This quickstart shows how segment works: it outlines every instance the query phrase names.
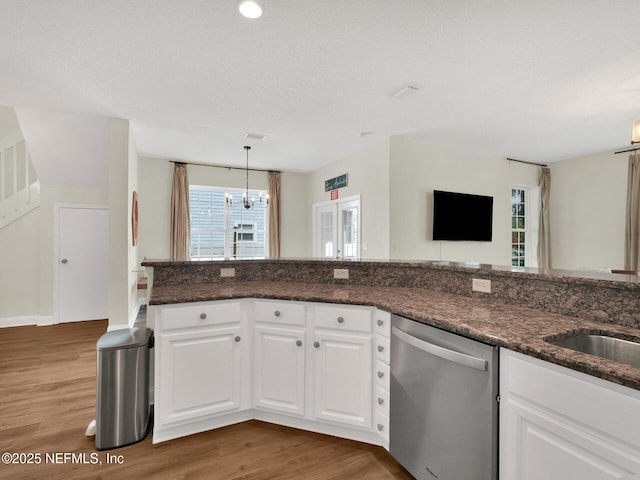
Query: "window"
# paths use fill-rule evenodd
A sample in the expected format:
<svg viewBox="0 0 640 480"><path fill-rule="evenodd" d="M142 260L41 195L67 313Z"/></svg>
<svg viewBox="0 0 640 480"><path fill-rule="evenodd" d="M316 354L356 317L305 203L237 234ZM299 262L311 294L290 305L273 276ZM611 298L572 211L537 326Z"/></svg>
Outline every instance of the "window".
<svg viewBox="0 0 640 480"><path fill-rule="evenodd" d="M527 203L528 197L528 193L526 189L520 188L512 188L512 266L528 266L526 260L529 252L527 247L528 241L528 224L527 217L528 207Z"/></svg>
<svg viewBox="0 0 640 480"><path fill-rule="evenodd" d="M249 209L245 209L243 205L243 196L246 190L238 189L225 189L217 187L195 186L191 185L190 190L191 238L191 258L195 260L239 259L254 259L265 258L267 233L266 228L267 223L266 218L267 213L266 202L262 201L266 196L266 192L258 190L249 190L249 197L255 205ZM227 195L231 199L231 205L226 202Z"/></svg>

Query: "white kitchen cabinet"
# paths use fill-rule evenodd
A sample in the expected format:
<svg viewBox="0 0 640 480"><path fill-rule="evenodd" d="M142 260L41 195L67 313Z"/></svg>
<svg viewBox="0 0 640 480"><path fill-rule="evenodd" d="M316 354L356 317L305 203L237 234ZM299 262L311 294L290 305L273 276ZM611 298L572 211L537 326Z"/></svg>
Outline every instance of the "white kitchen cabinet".
<svg viewBox="0 0 640 480"><path fill-rule="evenodd" d="M314 417L317 419L370 429L372 421L372 336L316 331L314 335L313 376L313 393Z"/></svg>
<svg viewBox="0 0 640 480"><path fill-rule="evenodd" d="M640 392L524 355L502 349L500 363L500 478L504 480L573 480L640 479Z"/></svg>
<svg viewBox="0 0 640 480"><path fill-rule="evenodd" d="M256 325L254 329L254 366L253 403L254 407L277 411L301 416L305 414L305 363L306 337L304 329L296 329L262 325Z"/></svg>
<svg viewBox="0 0 640 480"><path fill-rule="evenodd" d="M195 422L193 428L185 433L192 433L203 430L196 423L204 418L225 414L248 407L246 380L250 374L248 367L250 343L242 317L241 303L237 302L205 302L186 306L166 306L159 308L156 323L155 412L154 438L156 433L162 438L162 431L176 426Z"/></svg>
<svg viewBox="0 0 640 480"><path fill-rule="evenodd" d="M364 428L371 428L373 417L373 389L372 308L343 305L311 304L308 309L310 321L313 327L311 356L313 384L312 397L314 418L321 420Z"/></svg>

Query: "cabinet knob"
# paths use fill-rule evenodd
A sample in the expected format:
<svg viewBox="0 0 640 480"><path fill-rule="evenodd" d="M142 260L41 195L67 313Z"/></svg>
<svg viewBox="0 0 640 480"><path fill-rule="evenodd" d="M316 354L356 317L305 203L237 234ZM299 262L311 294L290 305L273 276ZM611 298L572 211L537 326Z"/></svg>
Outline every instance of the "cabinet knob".
<svg viewBox="0 0 640 480"><path fill-rule="evenodd" d="M320 347L320 343L317 341L315 341L313 345L314 345L315 348L319 348Z"/></svg>
<svg viewBox="0 0 640 480"><path fill-rule="evenodd" d="M377 427L378 431L382 431L384 430L384 426L381 424L377 424Z"/></svg>
<svg viewBox="0 0 640 480"><path fill-rule="evenodd" d="M377 320L377 325L381 327L384 325L384 321L380 319Z"/></svg>
<svg viewBox="0 0 640 480"><path fill-rule="evenodd" d="M377 401L379 405L383 405L384 401L383 398L379 397L378 397Z"/></svg>
<svg viewBox="0 0 640 480"><path fill-rule="evenodd" d="M340 315L337 319L337 322L342 324L343 322L344 324L344 318L341 316Z"/></svg>
<svg viewBox="0 0 640 480"><path fill-rule="evenodd" d="M296 343L297 346L300 347L302 346L302 342L301 340L297 340Z"/></svg>
<svg viewBox="0 0 640 480"><path fill-rule="evenodd" d="M204 319L203 320L207 318L207 314L205 313L201 313L200 315L200 319Z"/></svg>
<svg viewBox="0 0 640 480"><path fill-rule="evenodd" d="M68 259L65 258L61 260L62 265L63 264L67 264L68 263Z"/></svg>
<svg viewBox="0 0 640 480"><path fill-rule="evenodd" d="M276 317L280 317L281 313L281 312L277 310L274 312L274 316Z"/></svg>
<svg viewBox="0 0 640 480"><path fill-rule="evenodd" d="M382 379L384 377L384 373L382 371L378 371L377 374L378 378Z"/></svg>
<svg viewBox="0 0 640 480"><path fill-rule="evenodd" d="M377 348L378 352L382 353L384 351L384 347L382 345L378 345Z"/></svg>
<svg viewBox="0 0 640 480"><path fill-rule="evenodd" d="M238 343L241 341L241 337L239 336L235 336L234 340L237 344Z"/></svg>

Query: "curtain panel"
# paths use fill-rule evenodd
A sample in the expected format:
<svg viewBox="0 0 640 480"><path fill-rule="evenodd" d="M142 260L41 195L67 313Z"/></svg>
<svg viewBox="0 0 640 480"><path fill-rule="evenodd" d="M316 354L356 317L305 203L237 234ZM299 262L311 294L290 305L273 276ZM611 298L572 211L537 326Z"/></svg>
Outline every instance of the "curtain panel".
<svg viewBox="0 0 640 480"><path fill-rule="evenodd" d="M546 167L542 167L540 173L540 198L539 219L538 242L537 256L538 264L538 268L551 268L550 222L550 193L551 175L550 168Z"/></svg>
<svg viewBox="0 0 640 480"><path fill-rule="evenodd" d="M189 187L187 168L187 164L175 163L174 168L171 198L170 250L171 260L190 260L191 227L190 222Z"/></svg>
<svg viewBox="0 0 640 480"><path fill-rule="evenodd" d="M269 258L274 258L276 259L280 257L281 243L281 173L277 172L268 172L269 216Z"/></svg>
<svg viewBox="0 0 640 480"><path fill-rule="evenodd" d="M640 239L640 154L632 154L629 158L627 196L625 224L625 270L639 271Z"/></svg>

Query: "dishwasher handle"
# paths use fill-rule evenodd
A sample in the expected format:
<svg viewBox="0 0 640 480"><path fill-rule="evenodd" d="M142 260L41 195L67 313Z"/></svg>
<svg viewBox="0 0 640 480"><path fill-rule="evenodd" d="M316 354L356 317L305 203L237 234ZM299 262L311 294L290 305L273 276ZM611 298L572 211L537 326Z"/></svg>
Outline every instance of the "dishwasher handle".
<svg viewBox="0 0 640 480"><path fill-rule="evenodd" d="M423 351L452 362L465 366L483 371L488 371L488 361L486 360L438 346L413 336L394 326L391 332L401 340Z"/></svg>

